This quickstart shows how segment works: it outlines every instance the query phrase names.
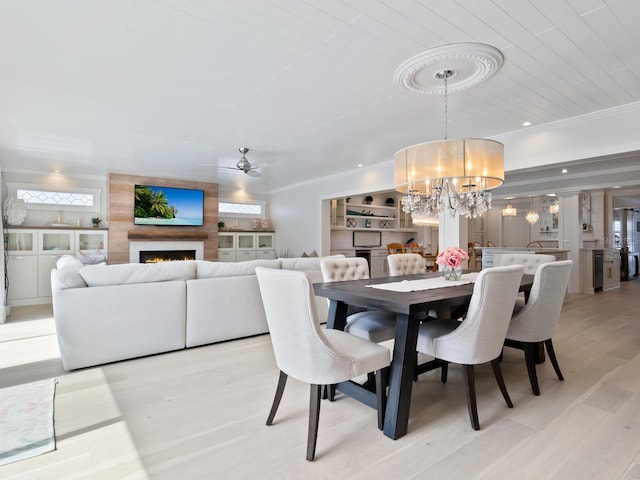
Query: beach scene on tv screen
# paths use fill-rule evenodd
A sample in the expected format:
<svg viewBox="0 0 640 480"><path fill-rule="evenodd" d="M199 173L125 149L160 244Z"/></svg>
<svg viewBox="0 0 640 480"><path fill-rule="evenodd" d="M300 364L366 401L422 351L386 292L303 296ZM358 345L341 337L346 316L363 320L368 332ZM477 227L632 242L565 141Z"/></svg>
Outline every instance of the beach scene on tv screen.
<svg viewBox="0 0 640 480"><path fill-rule="evenodd" d="M197 226L203 225L203 203L204 191L198 190L184 189L144 185L135 185L134 214L134 224L143 225L164 225Z"/></svg>

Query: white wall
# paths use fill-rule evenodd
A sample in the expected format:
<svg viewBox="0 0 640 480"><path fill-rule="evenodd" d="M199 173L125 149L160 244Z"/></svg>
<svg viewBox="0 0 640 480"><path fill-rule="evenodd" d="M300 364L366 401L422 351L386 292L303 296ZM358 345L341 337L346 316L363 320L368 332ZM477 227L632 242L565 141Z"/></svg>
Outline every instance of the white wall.
<svg viewBox="0 0 640 480"><path fill-rule="evenodd" d="M329 210L327 205L323 206L322 201L333 198L393 189L393 166L391 161L372 167L366 167L292 186L273 193L270 198L270 209L272 216L272 221L277 233L277 253L288 250L289 255L296 255L314 250L320 255L328 255L330 251Z"/></svg>

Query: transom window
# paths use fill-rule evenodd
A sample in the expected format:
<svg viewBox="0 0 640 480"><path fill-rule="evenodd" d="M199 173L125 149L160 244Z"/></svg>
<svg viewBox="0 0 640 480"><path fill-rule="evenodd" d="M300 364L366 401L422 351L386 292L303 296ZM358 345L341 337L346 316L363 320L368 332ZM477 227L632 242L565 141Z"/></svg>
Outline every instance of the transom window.
<svg viewBox="0 0 640 480"><path fill-rule="evenodd" d="M83 212L99 212L101 201L101 190L97 188L69 187L61 186L49 187L48 185L7 182L8 196L24 200L28 210L59 210Z"/></svg>
<svg viewBox="0 0 640 480"><path fill-rule="evenodd" d="M221 215L225 214L230 215L243 215L255 217L262 217L264 214L264 203L239 203L225 202L219 201L219 214Z"/></svg>
<svg viewBox="0 0 640 480"><path fill-rule="evenodd" d="M94 195L90 193L68 192L22 189L18 188L16 191L16 198L24 200L28 204L44 204L62 206L86 206L90 207L94 205Z"/></svg>

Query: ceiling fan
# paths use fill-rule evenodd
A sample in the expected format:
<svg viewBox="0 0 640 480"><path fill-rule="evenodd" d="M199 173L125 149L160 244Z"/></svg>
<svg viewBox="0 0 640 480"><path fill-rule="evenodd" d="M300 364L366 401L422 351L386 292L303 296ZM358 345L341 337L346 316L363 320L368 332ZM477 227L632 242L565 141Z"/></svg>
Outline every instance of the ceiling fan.
<svg viewBox="0 0 640 480"><path fill-rule="evenodd" d="M243 155L237 162L235 167L221 167L224 168L243 171L246 175L247 174L255 176L259 176L258 167L254 167L249 161L246 157L246 154L251 150L246 147L239 147L239 152Z"/></svg>
<svg viewBox="0 0 640 480"><path fill-rule="evenodd" d="M217 168L222 169L226 169L243 172L248 175L257 177L261 176L259 170L260 166L253 166L246 157L246 154L251 150L246 147L241 147L238 149L242 156L237 162L235 166L217 166ZM206 167L216 167L215 165L203 164L193 164L196 165Z"/></svg>

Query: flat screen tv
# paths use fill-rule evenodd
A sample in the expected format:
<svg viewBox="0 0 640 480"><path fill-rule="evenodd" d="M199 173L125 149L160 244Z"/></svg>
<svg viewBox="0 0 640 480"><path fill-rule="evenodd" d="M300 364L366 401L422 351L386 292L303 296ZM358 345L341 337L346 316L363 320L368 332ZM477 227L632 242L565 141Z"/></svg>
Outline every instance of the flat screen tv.
<svg viewBox="0 0 640 480"><path fill-rule="evenodd" d="M202 226L204 213L204 190L199 190L147 185L135 185L134 204L134 224L139 225L195 226Z"/></svg>

